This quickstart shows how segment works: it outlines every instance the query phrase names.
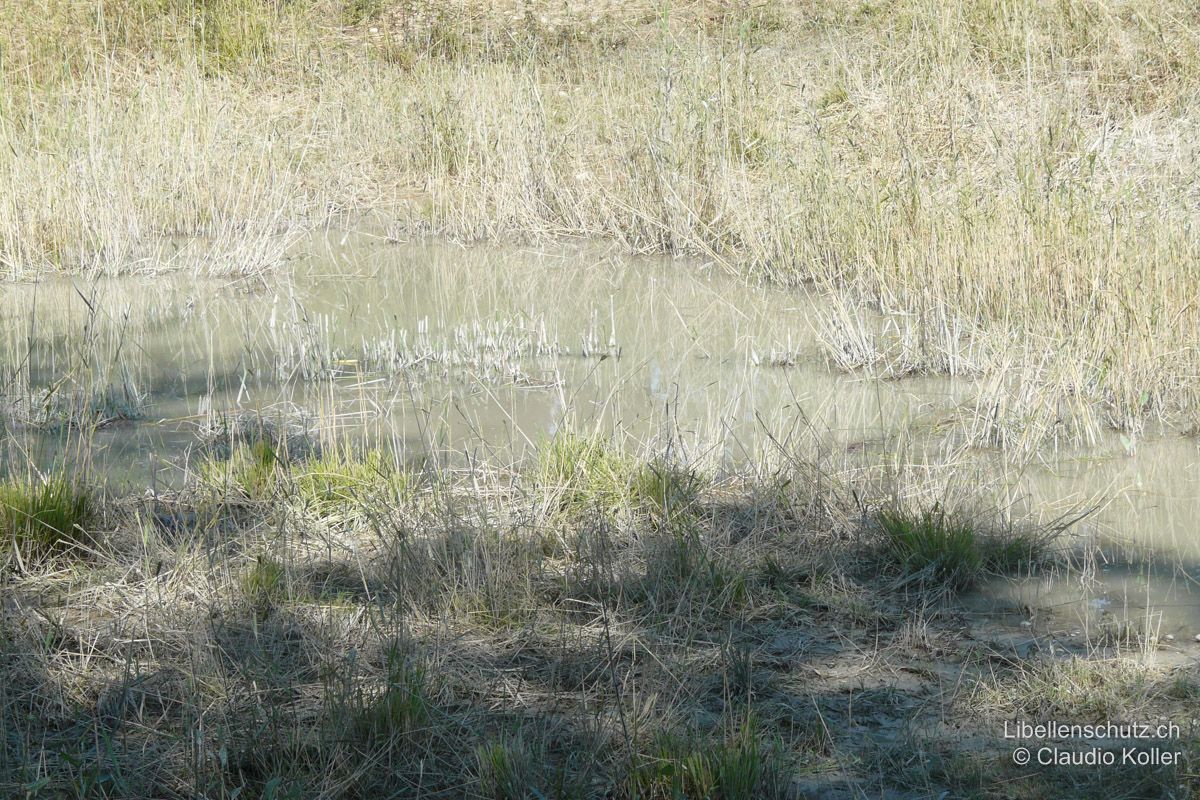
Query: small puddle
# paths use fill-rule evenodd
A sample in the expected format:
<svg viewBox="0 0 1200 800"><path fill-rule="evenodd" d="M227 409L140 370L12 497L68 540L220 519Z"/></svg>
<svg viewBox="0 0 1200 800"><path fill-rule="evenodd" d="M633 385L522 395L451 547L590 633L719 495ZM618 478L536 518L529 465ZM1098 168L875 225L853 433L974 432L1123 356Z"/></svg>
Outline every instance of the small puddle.
<svg viewBox="0 0 1200 800"><path fill-rule="evenodd" d="M90 281L57 279L5 287L0 303L0 396L3 407L0 465L90 459L95 471L114 487L172 487L184 481L200 428L216 417L252 412L298 420L323 437L346 437L393 447L412 457L431 452L450 460L520 461L541 440L564 426L618 433L635 442L670 442L686 456L723 469L754 462L782 443L816 436L825 450L863 468L900 461L933 470L950 458L969 485L986 486L1019 513L1049 520L1083 506L1099 507L1069 532L1072 546L1098 555L1083 574L991 581L973 599L974 608L1007 624L1072 633L1121 622L1189 641L1200 631L1200 542L1194 521L1200 518L1200 449L1194 439L1150 436L1133 443L1114 435L1092 448L1040 453L1017 469L998 452L962 449L952 422L971 409L979 387L969 380L928 377L882 380L830 369L815 331L824 307L819 299L802 293L750 286L692 261L618 256L598 245L543 249L465 248L439 242L395 243L365 234L331 232L307 240L287 276L260 281L225 281L177 275ZM83 398L107 421L84 445L54 425Z"/></svg>

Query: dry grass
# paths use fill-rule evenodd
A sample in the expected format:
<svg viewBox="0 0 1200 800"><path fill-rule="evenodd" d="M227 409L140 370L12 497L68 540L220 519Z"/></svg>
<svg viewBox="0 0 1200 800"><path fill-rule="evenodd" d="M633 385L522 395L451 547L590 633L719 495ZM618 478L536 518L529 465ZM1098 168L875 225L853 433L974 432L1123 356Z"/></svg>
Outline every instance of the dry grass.
<svg viewBox="0 0 1200 800"><path fill-rule="evenodd" d="M977 374L1001 393L975 439L1005 445L1087 440L1108 426L1136 435L1149 420L1195 417L1198 334L1193 136L1200 22L1190 4L1133 0L951 4L910 0L846 7L839 3L682 4L665 12L637 2L592 6L352 3L348 5L142 2L54 3L34 14L25 0L5 5L0 174L10 190L0 200L0 272L26 278L48 268L100 273L181 268L219 274L256 273L279 265L297 227L370 208L394 220L395 232L433 231L463 238L586 236L615 239L632 249L696 253L752 276L812 285L841 298L820 326L835 361L849 368ZM201 237L179 254L164 248L164 237ZM863 314L873 309L894 319L877 331Z"/></svg>
<svg viewBox="0 0 1200 800"><path fill-rule="evenodd" d="M951 718L967 726L987 689L969 691L977 674L1008 688L1023 673L988 670L980 636L964 637L953 604L877 570L878 528L858 528L835 480L820 488L802 462L755 480L701 484L662 460L619 456L603 443L569 436L524 471L396 472L385 459L272 447L286 432L259 427L252 453L271 453L269 468L255 469L235 446L226 465L239 484L221 493L203 469L198 483L177 494L113 500L85 521L89 549L8 566L0 642L8 656L0 665L0 792L35 797L155 797L233 796L347 798L381 796L756 798L902 790L918 783L940 791L963 791L979 774L964 768L912 772L913 733ZM1048 671L1029 691L1087 671L1073 661ZM943 736L936 744L971 759L992 750ZM608 465L593 479L564 463L581 458ZM874 749L909 766L876 775ZM1154 673L1141 671L1144 698L1152 696ZM1063 701L1076 704L1092 690L1085 686ZM1127 686L1119 681L1104 690L1114 697ZM1183 780L1175 771L1153 780Z"/></svg>
<svg viewBox="0 0 1200 800"><path fill-rule="evenodd" d="M0 8L0 276L21 281L60 272L97 276L168 271L251 278L284 266L300 229L369 210L397 237L429 232L465 239L604 237L632 251L696 254L748 277L812 287L836 300L814 324L836 366L895 378L926 371L979 378L965 440L1030 456L1048 443L1091 441L1105 425L1134 435L1152 420L1194 417L1200 405L1195 156L1200 15L1181 0L1083 0L677 3L253 2L249 0L10 0ZM1100 791L1095 776L1011 774L978 712L1195 715L1195 680L1079 653L1029 664L968 635L948 588L965 570L944 568L948 546L971 574L986 566L973 537L910 520L881 541L877 509L930 506L898 467L889 494L841 484L799 459L748 482L715 482L670 459L635 459L590 440L557 441L526 474L476 467L462 474L278 447L260 439L230 446L181 494L110 502L98 513L61 515L51 529L88 547L6 562L0 626L0 794L31 797L757 797L802 795L1081 796ZM85 430L138 408L136 382L119 373L120 333L76 347L78 383L41 396L18 373L22 423ZM1166 796L1196 773L1189 761L1176 770L1104 775L1105 796ZM324 364L335 356L299 341L288 358ZM25 509L26 487L4 484L8 508ZM30 343L7 331L4 351L27 357ZM379 360L403 363L407 348L379 346ZM29 529L9 519L7 552ZM950 720L977 737L934 735Z"/></svg>

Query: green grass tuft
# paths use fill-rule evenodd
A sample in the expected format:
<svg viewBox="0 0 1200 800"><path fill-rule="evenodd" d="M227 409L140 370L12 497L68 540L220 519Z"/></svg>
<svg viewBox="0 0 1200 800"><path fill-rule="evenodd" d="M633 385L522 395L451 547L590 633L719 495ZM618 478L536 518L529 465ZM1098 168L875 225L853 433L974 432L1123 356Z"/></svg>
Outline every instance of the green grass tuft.
<svg viewBox="0 0 1200 800"><path fill-rule="evenodd" d="M715 742L698 741L685 737L663 737L654 756L643 760L630 775L630 795L639 800L706 800L711 797L726 800L752 800L782 796L777 779L781 769L778 752L767 747L755 737L753 730L749 726L728 740Z"/></svg>
<svg viewBox="0 0 1200 800"><path fill-rule="evenodd" d="M423 666L414 662L401 647L395 645L388 649L386 660L386 682L382 692L365 704L360 717L361 733L370 741L384 741L413 734L429 725L432 709L429 675Z"/></svg>
<svg viewBox="0 0 1200 800"><path fill-rule="evenodd" d="M949 514L936 504L930 509L916 513L887 509L878 512L875 518L884 535L886 557L897 564L905 574L926 577L949 587L962 588L972 583L984 572L1007 573L1034 562L1040 554L1045 541L1030 536L984 530L969 521Z"/></svg>
<svg viewBox="0 0 1200 800"><path fill-rule="evenodd" d="M694 506L704 481L693 469L660 459L642 462L627 456L600 438L561 433L541 448L535 473L538 484L563 513L574 514L596 508L608 512L623 509L649 515L660 523Z"/></svg>
<svg viewBox="0 0 1200 800"><path fill-rule="evenodd" d="M351 510L374 498L382 499L390 504L409 498L413 490L413 477L397 466L391 457L379 451L371 451L360 457L340 453L329 453L315 459L290 466L290 477L305 508L323 517Z"/></svg>
<svg viewBox="0 0 1200 800"><path fill-rule="evenodd" d="M539 779L539 760L521 736L515 736L507 740L490 742L477 748L478 776L483 796L497 800L522 800L533 797L545 797L545 793L538 789Z"/></svg>
<svg viewBox="0 0 1200 800"><path fill-rule="evenodd" d="M387 8L387 4L382 0L349 0L342 6L342 21L346 24L351 26L374 20L380 16Z"/></svg>
<svg viewBox="0 0 1200 800"><path fill-rule="evenodd" d="M703 479L692 469L659 459L643 465L634 471L628 490L628 495L633 505L644 510L657 520L664 521L692 509L698 498L703 485Z"/></svg>
<svg viewBox="0 0 1200 800"><path fill-rule="evenodd" d="M272 9L273 4L252 0L193 0L183 15L189 25L193 41L199 51L207 71L214 74L264 62L276 44L278 20Z"/></svg>
<svg viewBox="0 0 1200 800"><path fill-rule="evenodd" d="M621 485L627 469L618 454L598 437L586 437L570 433L558 435L543 445L539 452L536 473L537 484L549 495L560 510L567 513L580 513L592 505L610 506L617 502L621 494Z"/></svg>
<svg viewBox="0 0 1200 800"><path fill-rule="evenodd" d="M250 444L238 446L227 460L214 459L204 462L198 469L200 484L223 491L234 490L241 494L244 499L259 501L268 499L273 495L283 473L283 464L273 445L265 439L259 439Z"/></svg>
<svg viewBox="0 0 1200 800"><path fill-rule="evenodd" d="M242 588L249 600L258 607L272 604L282 599L286 593L285 572L283 565L271 559L260 557L242 577Z"/></svg>
<svg viewBox="0 0 1200 800"><path fill-rule="evenodd" d="M60 475L50 477L42 481L12 479L0 484L0 531L6 544L26 553L43 553L59 550L80 540L91 517L93 508L92 495L86 488Z"/></svg>
<svg viewBox="0 0 1200 800"><path fill-rule="evenodd" d="M984 565L978 532L970 525L950 518L940 509L936 508L913 515L894 510L882 510L876 518L886 538L887 555L907 574L928 573L936 580L954 586L964 586L976 579Z"/></svg>

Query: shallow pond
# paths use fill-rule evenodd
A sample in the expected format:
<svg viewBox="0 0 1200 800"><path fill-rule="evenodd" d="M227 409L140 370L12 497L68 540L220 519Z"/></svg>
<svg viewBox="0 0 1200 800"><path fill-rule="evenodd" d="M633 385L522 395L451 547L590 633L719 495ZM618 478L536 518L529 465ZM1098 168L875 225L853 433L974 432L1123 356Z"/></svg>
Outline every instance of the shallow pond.
<svg viewBox="0 0 1200 800"><path fill-rule="evenodd" d="M10 464L86 459L111 486L174 487L185 479L198 428L226 416L254 412L307 425L315 435L380 443L412 456L433 454L448 461L518 462L561 427L612 434L634 446L673 453L719 471L761 463L779 448L805 448L840 468L945 476L947 490L988 493L1020 516L1046 521L1089 507L1096 510L1069 530L1068 541L1098 556L1084 572L992 582L974 600L979 612L1010 624L1069 634L1122 619L1189 642L1200 629L1199 449L1194 439L1150 436L1134 443L1115 435L1089 450L1059 449L1017 459L999 451L965 448L956 423L970 416L979 388L972 380L925 377L883 380L830 368L817 332L826 309L819 297L747 285L696 261L618 256L604 247L566 245L552 249L468 248L437 242L398 243L370 234L333 231L305 240L285 275L263 280L218 280L176 275L86 281L57 279L5 287L0 298L0 387L5 409L0 457ZM61 423L81 406L104 423L83 441Z"/></svg>

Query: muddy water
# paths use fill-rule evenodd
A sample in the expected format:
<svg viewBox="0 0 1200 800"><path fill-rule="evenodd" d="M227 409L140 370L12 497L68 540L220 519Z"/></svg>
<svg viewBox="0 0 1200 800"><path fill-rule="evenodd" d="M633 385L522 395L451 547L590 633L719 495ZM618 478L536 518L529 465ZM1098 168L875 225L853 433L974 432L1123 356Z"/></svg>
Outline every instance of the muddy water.
<svg viewBox="0 0 1200 800"><path fill-rule="evenodd" d="M1200 513L1200 450L1193 439L1108 440L1087 451L1047 451L1016 464L998 452L963 449L952 423L970 411L978 388L969 381L922 377L883 381L830 369L815 332L824 308L818 298L747 285L695 262L617 256L605 248L574 246L533 251L388 241L379 237L338 232L308 239L285 275L265 281L206 280L177 276L6 286L0 300L0 388L7 407L0 456L7 465L87 459L111 485L172 486L184 481L198 428L224 416L253 412L305 426L317 435L383 443L411 456L436 452L439 458L520 461L540 440L562 428L596 430L651 449L667 448L716 470L758 463L781 444L816 450L834 462L862 469L901 463L952 474L949 489L992 491L1019 514L1047 520L1088 505L1099 508L1071 530L1072 542L1100 559L1081 577L1040 576L991 584L976 598L979 612L1066 635L1123 618L1187 640L1200 631L1200 539L1194 532ZM84 440L56 423L84 398L106 423Z"/></svg>
<svg viewBox="0 0 1200 800"><path fill-rule="evenodd" d="M174 277L13 286L0 304L0 345L23 382L43 389L70 375L58 397L100 389L117 398L101 415L118 418L96 432L94 454L115 479L145 480L146 458L170 463L209 414L257 411L268 417L306 410L319 431L378 438L406 450L480 454L513 461L561 427L612 432L633 442L671 442L687 457L725 466L752 461L770 446L766 432L784 441L819 430L831 447L861 447L963 398L942 381L880 382L830 371L820 357L810 323L821 310L809 297L750 287L692 263L615 257L601 248L535 252L464 249L444 244L394 244L360 235L313 240L286 278L263 283L202 281ZM27 416L46 402L10 391ZM127 406L136 406L135 421L123 420Z"/></svg>

